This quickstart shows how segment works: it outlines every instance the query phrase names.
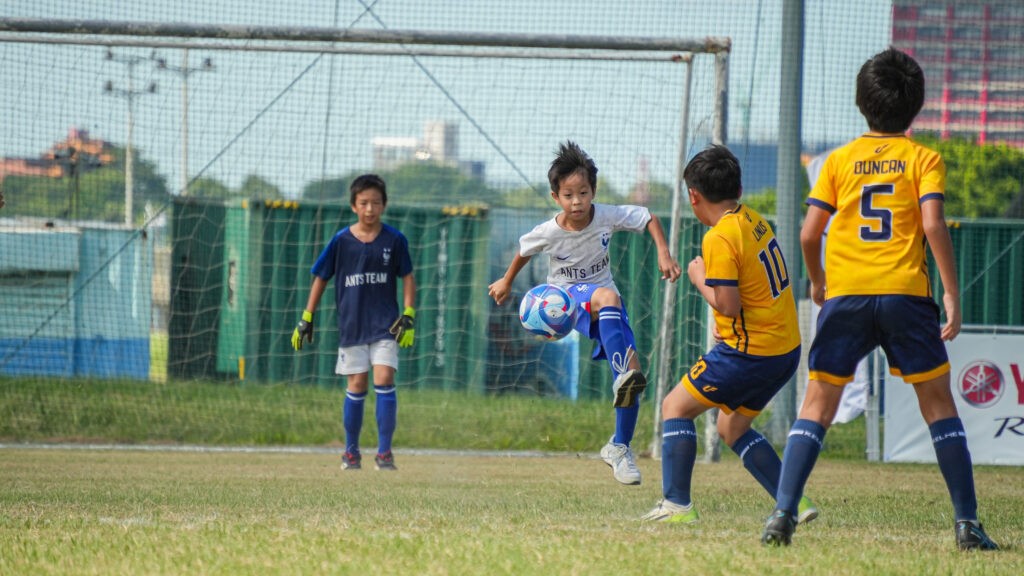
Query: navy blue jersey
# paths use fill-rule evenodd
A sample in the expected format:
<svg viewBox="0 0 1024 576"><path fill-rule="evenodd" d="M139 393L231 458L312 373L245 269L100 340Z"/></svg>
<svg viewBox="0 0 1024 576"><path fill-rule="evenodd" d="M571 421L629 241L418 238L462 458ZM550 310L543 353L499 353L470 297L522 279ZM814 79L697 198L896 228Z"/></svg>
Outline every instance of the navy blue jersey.
<svg viewBox="0 0 1024 576"><path fill-rule="evenodd" d="M393 227L383 224L380 233L371 243L365 243L357 239L347 227L337 233L320 255L310 271L325 281L335 277L335 299L339 332L339 348L367 344L394 337L387 331L399 314L397 295L397 280L413 271L407 240L403 234Z"/></svg>

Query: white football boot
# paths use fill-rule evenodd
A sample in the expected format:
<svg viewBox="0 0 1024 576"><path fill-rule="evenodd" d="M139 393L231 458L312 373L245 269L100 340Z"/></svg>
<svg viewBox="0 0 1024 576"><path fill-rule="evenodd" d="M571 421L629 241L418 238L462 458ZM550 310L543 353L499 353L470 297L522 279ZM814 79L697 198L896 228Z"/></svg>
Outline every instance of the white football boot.
<svg viewBox="0 0 1024 576"><path fill-rule="evenodd" d="M612 468L614 477L618 482L628 485L637 485L641 484L641 473L635 461L635 457L633 452L629 446L622 444L614 443L614 435L600 451L601 458Z"/></svg>

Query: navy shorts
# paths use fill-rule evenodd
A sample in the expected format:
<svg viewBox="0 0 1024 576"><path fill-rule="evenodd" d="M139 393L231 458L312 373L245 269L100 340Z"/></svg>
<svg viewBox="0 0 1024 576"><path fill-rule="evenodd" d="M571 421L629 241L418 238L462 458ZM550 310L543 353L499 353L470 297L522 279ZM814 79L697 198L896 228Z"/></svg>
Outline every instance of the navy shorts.
<svg viewBox="0 0 1024 576"><path fill-rule="evenodd" d="M590 301L597 287L587 283L579 283L570 286L566 289L575 300L579 310L576 321L575 328L578 332L595 342L595 346L592 355L592 359L597 360L607 358L601 342L600 335L599 322L590 318ZM627 347L636 351L635 338L630 326L628 314L623 300L622 305L623 331Z"/></svg>
<svg viewBox="0 0 1024 576"><path fill-rule="evenodd" d="M886 355L891 373L911 384L926 381L948 372L950 368L939 324L939 309L934 300L928 297L900 295L875 295L871 296L843 296L826 300L818 316L817 332L809 352L809 372L812 379L842 386L852 381L857 363L877 346L881 346Z"/></svg>
<svg viewBox="0 0 1024 576"><path fill-rule="evenodd" d="M800 362L800 346L785 354L776 356L756 356L741 352L723 343L719 343L697 361L679 383L696 399L707 406L719 408L727 413L735 412L752 417L759 414L780 389L792 378Z"/></svg>

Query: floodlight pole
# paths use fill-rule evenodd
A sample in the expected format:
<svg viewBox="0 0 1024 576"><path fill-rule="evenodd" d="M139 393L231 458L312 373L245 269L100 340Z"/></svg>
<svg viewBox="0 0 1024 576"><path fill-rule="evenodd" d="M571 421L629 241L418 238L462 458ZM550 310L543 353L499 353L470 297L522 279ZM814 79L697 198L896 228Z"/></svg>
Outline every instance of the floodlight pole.
<svg viewBox="0 0 1024 576"><path fill-rule="evenodd" d="M205 58L200 66L189 67L189 50L186 46L182 51L183 55L182 65L178 66L171 65L164 59L153 56L158 69L173 72L181 75L182 81L182 120L181 124L182 138L181 169L179 194L183 196L187 195L189 182L188 156L189 126L188 113L189 109L188 94L188 77L195 72L213 71L214 67L210 58Z"/></svg>
<svg viewBox="0 0 1024 576"><path fill-rule="evenodd" d="M125 225L131 227L133 223L133 193L134 189L133 158L134 102L135 97L149 93L155 93L157 87L153 82L144 90L134 90L134 67L147 59L135 56L116 56L109 48L105 59L125 64L128 70L127 89L117 89L109 79L105 85L105 93L112 95L125 98L127 102L127 128L125 154Z"/></svg>

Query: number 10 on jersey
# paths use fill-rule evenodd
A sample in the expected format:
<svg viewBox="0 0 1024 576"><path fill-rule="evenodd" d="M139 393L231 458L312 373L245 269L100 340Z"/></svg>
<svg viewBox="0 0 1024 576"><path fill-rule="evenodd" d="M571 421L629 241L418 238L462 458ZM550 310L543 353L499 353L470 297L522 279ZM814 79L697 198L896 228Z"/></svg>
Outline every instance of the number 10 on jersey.
<svg viewBox="0 0 1024 576"><path fill-rule="evenodd" d="M781 294L790 284L790 279L784 258L780 247L776 238L772 238L768 243L767 248L758 252L758 257L764 267L772 294L773 298L778 298Z"/></svg>

